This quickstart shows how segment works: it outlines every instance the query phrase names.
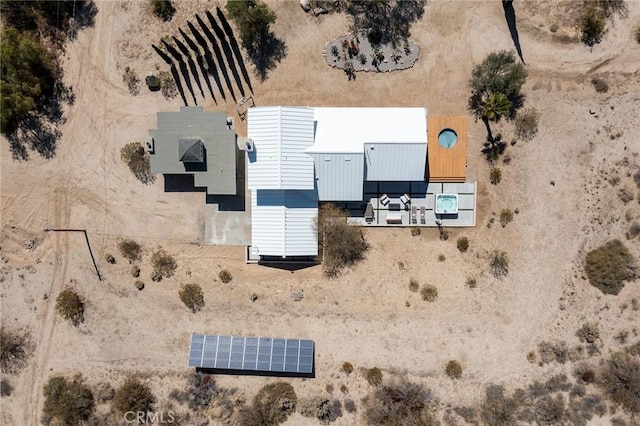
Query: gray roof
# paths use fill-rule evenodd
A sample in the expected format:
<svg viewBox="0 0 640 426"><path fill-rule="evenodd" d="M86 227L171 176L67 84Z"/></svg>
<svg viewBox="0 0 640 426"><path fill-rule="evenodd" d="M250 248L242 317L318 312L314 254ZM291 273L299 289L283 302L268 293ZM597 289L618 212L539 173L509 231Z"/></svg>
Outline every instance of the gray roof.
<svg viewBox="0 0 640 426"><path fill-rule="evenodd" d="M184 162L202 162L204 159L203 145L202 140L198 139L180 139L178 142L178 151L179 161Z"/></svg>
<svg viewBox="0 0 640 426"><path fill-rule="evenodd" d="M150 156L152 173L173 174L194 174L194 186L199 187L207 187L207 194L226 195L236 195L236 157L237 149L235 132L227 128L225 112L205 112L202 107L188 107L182 106L179 112L157 112L158 128L148 131L154 142L154 151ZM181 157L185 154L187 158L197 159L197 143L191 145L195 153L188 149L184 152L180 152L180 141L201 141L202 149L202 161L194 168L194 160L182 161Z"/></svg>
<svg viewBox="0 0 640 426"><path fill-rule="evenodd" d="M368 181L423 181L425 178L426 167L427 145L424 141L420 141L413 143L377 143L373 142L364 144L364 150L366 165L366 175L365 179Z"/></svg>
<svg viewBox="0 0 640 426"><path fill-rule="evenodd" d="M314 163L318 193L318 197L320 201L359 201L363 200L364 163L364 155L361 153L311 153L310 156L314 159Z"/></svg>

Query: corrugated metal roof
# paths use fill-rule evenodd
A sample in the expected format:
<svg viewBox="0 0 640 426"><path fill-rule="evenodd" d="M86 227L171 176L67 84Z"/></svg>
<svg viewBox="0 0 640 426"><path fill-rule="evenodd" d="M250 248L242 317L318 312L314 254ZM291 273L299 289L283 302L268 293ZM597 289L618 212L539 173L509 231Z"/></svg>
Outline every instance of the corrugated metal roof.
<svg viewBox="0 0 640 426"><path fill-rule="evenodd" d="M353 154L333 153L310 154L314 160L318 197L320 201L361 201L363 197L364 163L364 155L360 153Z"/></svg>
<svg viewBox="0 0 640 426"><path fill-rule="evenodd" d="M425 143L365 143L366 175L366 181L423 181L425 177L427 147Z"/></svg>
<svg viewBox="0 0 640 426"><path fill-rule="evenodd" d="M312 190L314 186L314 179L313 160L304 151L313 144L314 132L313 110L306 107L256 107L248 109L248 137L253 140L255 147L255 152L249 154L248 187L252 189L279 189Z"/></svg>
<svg viewBox="0 0 640 426"><path fill-rule="evenodd" d="M166 174L193 174L195 183L199 186L205 186L209 194L236 195L236 136L234 131L227 128L226 121L226 114L222 112L204 112L203 107L188 107L182 106L179 112L157 112L158 128L149 131L150 136L154 139L154 153L150 155L151 172ZM179 139L202 139L206 153L206 167L203 171L187 170L185 164L179 160Z"/></svg>
<svg viewBox="0 0 640 426"><path fill-rule="evenodd" d="M400 143L427 143L427 110L423 108L314 108L314 117L316 124L315 143L306 152L321 153L363 153L365 142Z"/></svg>
<svg viewBox="0 0 640 426"><path fill-rule="evenodd" d="M318 212L318 203L316 191L288 190L252 190L251 194L252 210L252 246L262 256L278 256L282 257L303 256L315 256L318 252L317 232L314 228L315 222Z"/></svg>

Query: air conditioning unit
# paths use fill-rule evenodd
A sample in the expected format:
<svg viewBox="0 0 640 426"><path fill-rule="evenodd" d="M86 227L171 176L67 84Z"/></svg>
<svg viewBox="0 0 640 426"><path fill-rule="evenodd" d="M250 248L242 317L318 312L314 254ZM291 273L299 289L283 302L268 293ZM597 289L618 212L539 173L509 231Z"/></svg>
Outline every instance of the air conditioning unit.
<svg viewBox="0 0 640 426"><path fill-rule="evenodd" d="M251 138L247 138L244 143L245 151L249 153L251 153L255 151L255 147L254 142Z"/></svg>
<svg viewBox="0 0 640 426"><path fill-rule="evenodd" d="M152 154L155 152L155 144L154 139L155 138L151 137L147 140L146 145L146 151Z"/></svg>

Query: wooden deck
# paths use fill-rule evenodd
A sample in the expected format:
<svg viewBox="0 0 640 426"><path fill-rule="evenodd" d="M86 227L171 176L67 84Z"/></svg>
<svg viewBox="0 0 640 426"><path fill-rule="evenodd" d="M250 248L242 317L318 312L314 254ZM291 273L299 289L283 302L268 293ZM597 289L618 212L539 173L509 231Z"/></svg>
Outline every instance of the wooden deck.
<svg viewBox="0 0 640 426"><path fill-rule="evenodd" d="M430 182L464 182L466 177L466 160L468 125L468 116L428 116L428 147L427 151L428 169L428 178ZM444 148L438 142L438 136L441 130L449 128L454 130L458 137L457 143L452 148Z"/></svg>

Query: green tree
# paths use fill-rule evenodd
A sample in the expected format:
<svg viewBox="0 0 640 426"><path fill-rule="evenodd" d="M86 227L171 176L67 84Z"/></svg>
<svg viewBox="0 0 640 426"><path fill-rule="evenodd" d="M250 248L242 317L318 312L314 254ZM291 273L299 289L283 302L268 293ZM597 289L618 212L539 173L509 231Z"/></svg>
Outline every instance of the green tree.
<svg viewBox="0 0 640 426"><path fill-rule="evenodd" d="M40 102L45 98L52 95L55 81L55 64L52 58L38 42L33 40L27 33L22 33L10 26L5 26L2 32L2 39L0 47L1 109L0 113L1 119L0 127L3 134L10 135L14 133L25 118L31 113L36 111Z"/></svg>
<svg viewBox="0 0 640 426"><path fill-rule="evenodd" d="M259 48L264 37L269 34L271 24L275 23L276 19L276 15L266 4L259 0L229 0L226 5L226 9L230 17L236 24L240 33L243 43L248 50Z"/></svg>
<svg viewBox="0 0 640 426"><path fill-rule="evenodd" d="M44 387L44 391L45 401L43 411L46 417L58 420L61 424L68 425L80 425L90 418L94 411L95 407L94 397L89 387L83 383L82 377L79 375L72 380L68 380L62 377L51 377Z"/></svg>
<svg viewBox="0 0 640 426"><path fill-rule="evenodd" d="M484 61L473 68L469 85L472 91L469 101L469 108L476 117L483 120L487 129L489 141L493 139L488 121L497 121L504 116L511 118L522 105L524 97L521 93L521 89L526 80L527 74L523 64L516 62L516 57L513 51L497 51L489 54Z"/></svg>
<svg viewBox="0 0 640 426"><path fill-rule="evenodd" d="M600 42L604 34L605 26L605 14L601 9L593 5L589 5L584 11L582 18L582 42L589 46L592 46Z"/></svg>

